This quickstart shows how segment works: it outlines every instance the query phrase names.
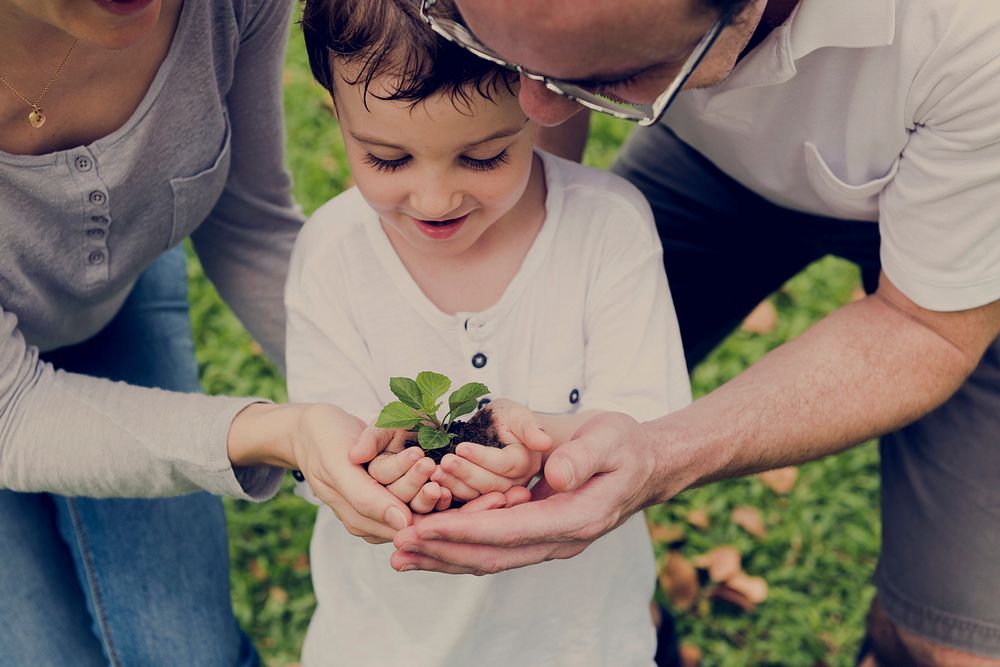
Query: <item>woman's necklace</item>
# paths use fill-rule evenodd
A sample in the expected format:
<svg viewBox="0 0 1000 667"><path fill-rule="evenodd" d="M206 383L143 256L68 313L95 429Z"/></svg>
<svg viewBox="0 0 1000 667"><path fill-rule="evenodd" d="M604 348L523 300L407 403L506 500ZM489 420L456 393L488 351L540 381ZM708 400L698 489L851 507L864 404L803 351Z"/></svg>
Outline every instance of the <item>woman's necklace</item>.
<svg viewBox="0 0 1000 667"><path fill-rule="evenodd" d="M28 122L32 128L38 129L43 126L46 120L46 116L39 105L49 90L60 73L77 45L78 40L74 40L62 61L50 78L42 91L33 102L28 99L9 82L0 75L0 81L18 97L31 107L31 111L28 115Z"/></svg>

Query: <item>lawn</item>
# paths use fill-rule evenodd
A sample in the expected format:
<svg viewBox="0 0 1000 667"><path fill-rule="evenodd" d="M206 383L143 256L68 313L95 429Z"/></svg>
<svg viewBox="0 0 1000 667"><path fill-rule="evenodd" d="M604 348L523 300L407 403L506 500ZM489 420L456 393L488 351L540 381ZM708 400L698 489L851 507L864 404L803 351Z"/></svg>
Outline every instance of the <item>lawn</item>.
<svg viewBox="0 0 1000 667"><path fill-rule="evenodd" d="M862 631L864 614L873 591L868 581L879 551L877 451L871 443L841 455L801 467L791 492L776 493L756 478L735 480L684 493L669 504L649 510L661 563L673 552L674 564L692 561L716 547L730 545L740 552L744 571L767 580L767 600L750 610L713 598L705 585L677 616L684 642L700 649L704 665L738 666L753 665L851 665ZM234 604L238 618L272 667L295 664L315 600L309 581L308 547L315 509L291 494L289 482L276 499L260 504L227 501ZM695 395L703 395L733 377L764 353L799 333L852 296L859 282L855 266L829 257L813 265L770 298L777 318L736 332L693 372ZM307 213L348 186L349 175L341 141L322 92L312 82L298 30L294 30L286 67L285 88L290 167L294 175L296 196ZM192 305L202 382L206 392L264 396L282 402L286 397L283 381L207 283L195 259L191 258ZM586 161L601 168L609 165L629 126L601 117L593 125ZM743 528L732 519L750 515Z"/></svg>

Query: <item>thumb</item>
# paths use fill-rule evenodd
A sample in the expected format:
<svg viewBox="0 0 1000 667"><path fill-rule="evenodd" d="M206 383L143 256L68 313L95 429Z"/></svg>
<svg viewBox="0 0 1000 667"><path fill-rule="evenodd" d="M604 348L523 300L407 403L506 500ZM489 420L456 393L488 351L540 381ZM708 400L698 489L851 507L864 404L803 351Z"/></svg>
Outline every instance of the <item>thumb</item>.
<svg viewBox="0 0 1000 667"><path fill-rule="evenodd" d="M390 446L396 435L396 430L384 429L369 425L361 433L356 441L351 447L348 453L348 460L356 465L361 465L369 462Z"/></svg>
<svg viewBox="0 0 1000 667"><path fill-rule="evenodd" d="M548 457L544 470L544 478L553 491L558 492L572 491L582 485L595 475L612 470L610 456L613 451L613 443L604 438L599 437L599 432L592 431L564 444Z"/></svg>
<svg viewBox="0 0 1000 667"><path fill-rule="evenodd" d="M533 413L525 408L516 412L510 424L504 427L504 434L522 443L530 450L541 453L549 451L553 444L552 438L539 425Z"/></svg>

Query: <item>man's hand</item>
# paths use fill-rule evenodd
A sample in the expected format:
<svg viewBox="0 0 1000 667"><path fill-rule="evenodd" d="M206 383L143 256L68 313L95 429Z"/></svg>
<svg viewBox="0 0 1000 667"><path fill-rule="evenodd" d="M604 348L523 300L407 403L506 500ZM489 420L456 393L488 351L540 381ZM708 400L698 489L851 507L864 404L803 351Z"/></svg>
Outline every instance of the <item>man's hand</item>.
<svg viewBox="0 0 1000 667"><path fill-rule="evenodd" d="M658 458L654 444L635 420L619 413L606 413L594 417L580 428L575 438L552 453L545 465L545 479L533 490L533 501L499 510L481 512L472 517L463 513L447 512L418 518L414 525L398 532L393 542L397 548L389 562L398 571L417 569L454 573L488 574L548 560L573 557L583 551L590 543L619 525L635 512L661 499L657 483L653 476Z"/></svg>

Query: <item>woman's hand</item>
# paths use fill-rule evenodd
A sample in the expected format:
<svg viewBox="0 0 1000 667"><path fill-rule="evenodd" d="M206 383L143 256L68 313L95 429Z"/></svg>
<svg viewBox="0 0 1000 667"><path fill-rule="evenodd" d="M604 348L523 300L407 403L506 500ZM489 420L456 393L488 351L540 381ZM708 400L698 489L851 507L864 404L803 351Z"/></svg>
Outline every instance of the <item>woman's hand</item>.
<svg viewBox="0 0 1000 667"><path fill-rule="evenodd" d="M228 446L230 460L235 465L268 464L299 469L317 497L331 508L349 532L371 543L391 542L397 531L412 524L412 514L407 505L373 478L363 466L368 461L354 461L347 455L367 428L361 420L333 405L318 403L281 405L253 404L237 414L230 428ZM379 453L389 447L392 439L383 434L384 442L378 441Z"/></svg>

